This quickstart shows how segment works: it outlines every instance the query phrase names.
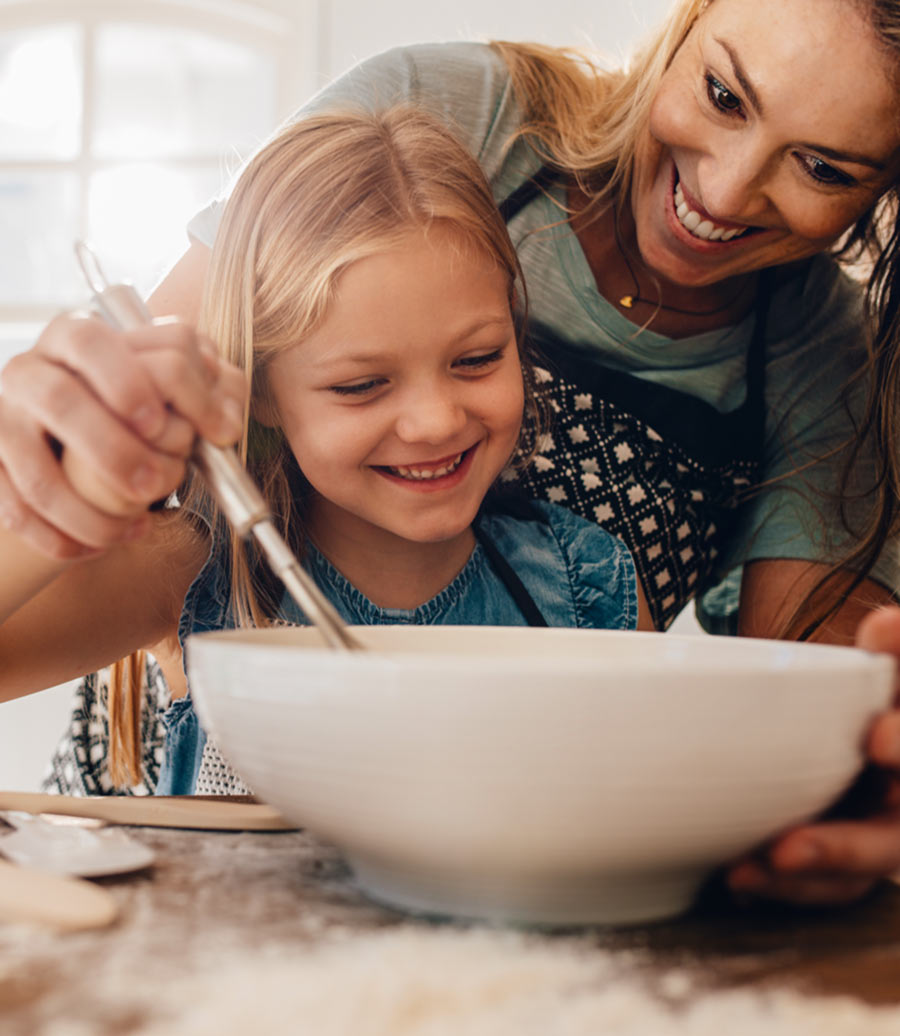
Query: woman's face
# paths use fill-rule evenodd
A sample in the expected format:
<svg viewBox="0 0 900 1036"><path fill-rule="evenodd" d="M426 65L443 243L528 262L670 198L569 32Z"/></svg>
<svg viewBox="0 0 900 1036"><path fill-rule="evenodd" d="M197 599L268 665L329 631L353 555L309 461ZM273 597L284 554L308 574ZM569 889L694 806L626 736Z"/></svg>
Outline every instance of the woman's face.
<svg viewBox="0 0 900 1036"><path fill-rule="evenodd" d="M637 153L632 199L638 246L643 262L661 277L680 285L703 286L725 278L806 257L828 248L895 180L900 166L900 119L892 66L864 17L864 9L851 0L715 0L695 24L664 76L651 108L648 134Z"/></svg>

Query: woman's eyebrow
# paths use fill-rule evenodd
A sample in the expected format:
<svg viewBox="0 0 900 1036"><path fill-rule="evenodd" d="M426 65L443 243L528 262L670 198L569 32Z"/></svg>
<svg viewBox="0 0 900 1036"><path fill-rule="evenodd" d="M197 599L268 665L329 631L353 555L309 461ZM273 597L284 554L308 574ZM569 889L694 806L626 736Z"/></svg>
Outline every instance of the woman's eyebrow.
<svg viewBox="0 0 900 1036"><path fill-rule="evenodd" d="M764 112L763 106L755 89L747 75L734 48L726 41L718 37L714 37L715 41L727 52L732 65L732 71L751 105L758 115L762 116Z"/></svg>
<svg viewBox="0 0 900 1036"><path fill-rule="evenodd" d="M727 41L714 36L715 41L727 52L732 65L732 71L755 112L760 116L764 116L764 108L758 94L748 77L734 48ZM809 149L818 152L824 156L839 161L863 165L880 172L886 169L887 165L883 162L863 153L852 151L836 149L818 144L808 144Z"/></svg>

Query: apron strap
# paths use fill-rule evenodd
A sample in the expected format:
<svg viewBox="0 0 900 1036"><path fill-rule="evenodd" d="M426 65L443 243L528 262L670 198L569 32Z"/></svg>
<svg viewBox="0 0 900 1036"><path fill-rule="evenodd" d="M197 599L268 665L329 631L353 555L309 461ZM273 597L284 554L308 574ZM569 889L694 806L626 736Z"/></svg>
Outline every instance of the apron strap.
<svg viewBox="0 0 900 1036"><path fill-rule="evenodd" d="M477 519L473 526L474 534L492 566L530 627L547 627L548 623L530 594L515 572L482 527Z"/></svg>

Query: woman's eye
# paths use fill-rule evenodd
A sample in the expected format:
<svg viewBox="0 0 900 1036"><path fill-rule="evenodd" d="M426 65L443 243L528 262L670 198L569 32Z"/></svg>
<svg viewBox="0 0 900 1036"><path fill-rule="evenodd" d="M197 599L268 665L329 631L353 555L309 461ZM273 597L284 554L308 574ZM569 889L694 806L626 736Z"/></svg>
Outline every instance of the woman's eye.
<svg viewBox="0 0 900 1036"><path fill-rule="evenodd" d="M706 79L708 99L717 110L727 114L742 113L742 104L740 99L711 74L707 74Z"/></svg>
<svg viewBox="0 0 900 1036"><path fill-rule="evenodd" d="M341 396L363 396L373 391L384 382L380 379L374 379L364 382L347 385L336 385L330 387L330 391Z"/></svg>
<svg viewBox="0 0 900 1036"><path fill-rule="evenodd" d="M464 357L456 361L455 366L470 370L483 368L499 361L503 355L504 350L502 347L489 353Z"/></svg>
<svg viewBox="0 0 900 1036"><path fill-rule="evenodd" d="M848 186L856 182L853 178L816 156L808 155L801 155L800 160L805 169L813 179L822 184L832 186Z"/></svg>

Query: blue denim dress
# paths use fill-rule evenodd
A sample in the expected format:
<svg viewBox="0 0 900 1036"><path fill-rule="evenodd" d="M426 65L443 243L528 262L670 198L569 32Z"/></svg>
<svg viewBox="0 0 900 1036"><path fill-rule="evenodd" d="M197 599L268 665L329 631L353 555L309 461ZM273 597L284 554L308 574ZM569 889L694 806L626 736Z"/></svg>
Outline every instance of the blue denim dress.
<svg viewBox="0 0 900 1036"><path fill-rule="evenodd" d="M636 571L631 555L622 541L562 507L535 501L529 518L503 513L486 514L480 518L480 529L516 574L549 626L615 629L635 629L638 616ZM478 542L465 566L446 587L424 604L409 610L378 607L358 590L310 544L304 564L346 622L354 625L425 624L517 626L528 624L513 594L489 559L484 547ZM193 793L206 739L189 696L176 700L162 718L167 729L165 756L156 792L161 795ZM188 592L178 632L182 643L189 634L234 627L229 608L230 585L224 550L212 549L209 559ZM277 618L303 626L306 618L286 593Z"/></svg>

